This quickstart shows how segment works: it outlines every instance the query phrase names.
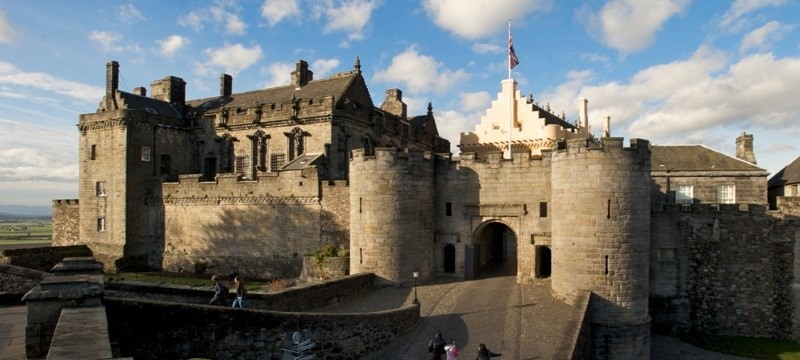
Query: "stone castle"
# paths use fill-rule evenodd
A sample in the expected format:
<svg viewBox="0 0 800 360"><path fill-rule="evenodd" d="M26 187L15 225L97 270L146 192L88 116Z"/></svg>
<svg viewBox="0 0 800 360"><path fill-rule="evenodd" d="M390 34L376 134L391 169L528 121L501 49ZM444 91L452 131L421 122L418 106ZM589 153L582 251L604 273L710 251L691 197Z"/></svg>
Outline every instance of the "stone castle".
<svg viewBox="0 0 800 360"><path fill-rule="evenodd" d="M800 267L797 263L800 203L797 198L779 196L771 207L767 199L767 171L756 166L752 134L737 137L735 158L702 146L656 146L645 140L612 137L608 116L598 138L590 131L587 99L578 100L579 118L572 122L520 93L514 80L503 80L500 92L473 132L461 133L460 157L452 156L449 142L439 136L431 103L425 115L409 116L400 89L387 89L382 105L373 104L357 59L352 70L315 81L306 61L299 60L287 86L233 94L231 75L221 75L219 96L186 101L184 80L171 76L151 83L150 96L140 86L129 92L118 90L119 63L109 62L106 69L106 93L95 113L80 115L80 200L54 200L54 245L86 244L108 270L143 269L190 272L207 267L217 273L236 271L256 278L298 277L304 255L328 243L350 250L350 273L373 272L384 283L409 283L415 271L423 281L440 275L472 280L493 263L509 262L516 267L517 282L549 282L554 296L571 303L582 293L591 292L590 321L593 353L599 358L649 358L650 331L677 333L695 330L714 334L798 338L798 297L793 286Z"/></svg>

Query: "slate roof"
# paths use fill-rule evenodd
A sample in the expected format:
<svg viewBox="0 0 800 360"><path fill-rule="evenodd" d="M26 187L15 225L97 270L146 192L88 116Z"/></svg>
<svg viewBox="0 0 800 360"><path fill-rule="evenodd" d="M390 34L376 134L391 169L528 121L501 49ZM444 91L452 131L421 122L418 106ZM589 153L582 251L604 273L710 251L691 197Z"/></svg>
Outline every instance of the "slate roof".
<svg viewBox="0 0 800 360"><path fill-rule="evenodd" d="M767 171L741 159L726 155L701 145L677 145L675 146L651 146L651 167L652 171L666 170L674 171Z"/></svg>
<svg viewBox="0 0 800 360"><path fill-rule="evenodd" d="M334 100L338 103L342 101L345 92L356 77L355 73L340 73L329 78L318 80L312 80L298 89L292 85L288 85L271 88L231 94L228 98L224 99L217 97L193 100L187 101L187 105L190 105L203 111L218 108L224 105L229 108L247 108L252 107L255 102L270 104L274 103L279 104L289 102L293 95L298 99L317 99L330 96L334 96ZM369 104L361 104L366 106Z"/></svg>
<svg viewBox="0 0 800 360"><path fill-rule="evenodd" d="M120 98L121 98L128 109L138 110L176 118L181 118L181 114L168 102L162 100L121 91L119 91Z"/></svg>
<svg viewBox="0 0 800 360"><path fill-rule="evenodd" d="M318 165L318 160L322 157L322 153L313 153L309 154L305 154L298 157L293 160L279 169L282 171L301 170L311 165Z"/></svg>
<svg viewBox="0 0 800 360"><path fill-rule="evenodd" d="M545 125L555 124L560 126L566 129L572 129L577 128L572 124L542 108L536 105L537 104L532 104L534 111L539 111L540 116L543 116L545 120Z"/></svg>
<svg viewBox="0 0 800 360"><path fill-rule="evenodd" d="M800 183L800 156L788 165L776 173L773 177L768 180L768 188L778 187L790 184Z"/></svg>

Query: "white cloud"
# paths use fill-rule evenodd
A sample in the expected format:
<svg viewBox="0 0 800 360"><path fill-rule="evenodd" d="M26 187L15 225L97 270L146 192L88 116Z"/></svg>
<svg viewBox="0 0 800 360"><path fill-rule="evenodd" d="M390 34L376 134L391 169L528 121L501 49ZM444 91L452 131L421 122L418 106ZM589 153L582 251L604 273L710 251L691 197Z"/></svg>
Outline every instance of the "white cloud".
<svg viewBox="0 0 800 360"><path fill-rule="evenodd" d="M411 46L404 52L395 56L390 64L386 69L377 71L374 77L375 80L385 83L405 83L405 88L410 92L423 93L433 91L438 93L442 93L469 79L470 75L461 69L454 71L442 69L443 65L439 63L432 57L418 54L416 46Z"/></svg>
<svg viewBox="0 0 800 360"><path fill-rule="evenodd" d="M290 63L276 62L278 63L273 63L261 69L261 74L269 76L269 80L262 84L262 88L268 88L280 86L286 86L290 84L291 80L290 73L295 70L295 63Z"/></svg>
<svg viewBox="0 0 800 360"><path fill-rule="evenodd" d="M220 6L211 6L207 8L191 11L185 16L179 19L178 24L182 26L191 28L196 31L202 30L205 23L210 23L216 26L221 26L226 34L239 35L244 35L247 25L241 19L238 14L238 8L231 11L224 6L227 4L219 2Z"/></svg>
<svg viewBox="0 0 800 360"><path fill-rule="evenodd" d="M162 40L158 40L157 42L159 45L159 51L161 55L167 58L172 58L180 50L186 46L190 42L188 38L178 35L172 35L167 38Z"/></svg>
<svg viewBox="0 0 800 360"><path fill-rule="evenodd" d="M60 182L65 181L76 181L78 177L78 168L76 155L78 132L61 130L20 122L4 120L0 119L0 163L0 181L24 181L39 180Z"/></svg>
<svg viewBox="0 0 800 360"><path fill-rule="evenodd" d="M587 33L591 36L595 37L604 44L624 54L635 52L647 48L654 42L656 33L661 30L664 23L672 17L683 12L690 4L690 0L610 0L596 14L584 6L579 16L584 18L587 25Z"/></svg>
<svg viewBox="0 0 800 360"><path fill-rule="evenodd" d="M487 43L477 43L472 46L472 51L478 54L484 54L488 53L499 54L504 53L507 49L506 44L500 46L495 44Z"/></svg>
<svg viewBox="0 0 800 360"><path fill-rule="evenodd" d="M320 59L313 62L310 66L310 70L312 70L316 79L326 78L331 71L331 70L335 69L340 65L340 61L337 59Z"/></svg>
<svg viewBox="0 0 800 360"><path fill-rule="evenodd" d="M490 108L492 100L488 92L484 91L479 92L465 93L460 94L460 109L468 112L480 110L484 110Z"/></svg>
<svg viewBox="0 0 800 360"><path fill-rule="evenodd" d="M145 20L145 18L137 8L132 4L128 3L128 4L121 5L117 8L117 12L118 16L122 22L127 24L131 24L135 23L139 21Z"/></svg>
<svg viewBox="0 0 800 360"><path fill-rule="evenodd" d="M770 21L761 27L752 31L744 36L740 46L740 52L745 52L751 49L756 49L760 51L766 51L771 47L772 43L780 40L781 39L794 28L794 25L785 25L775 21Z"/></svg>
<svg viewBox="0 0 800 360"><path fill-rule="evenodd" d="M103 52L112 53L119 53L128 52L136 54L141 52L141 47L135 43L122 45L122 37L119 33L104 31L91 31L88 36L89 39L100 47Z"/></svg>
<svg viewBox="0 0 800 360"><path fill-rule="evenodd" d="M274 26L285 19L298 17L300 14L300 9L298 0L264 0L261 7L261 16L266 19L270 26Z"/></svg>
<svg viewBox="0 0 800 360"><path fill-rule="evenodd" d="M424 0L423 5L428 15L436 25L458 36L470 39L480 38L493 34L497 31L507 27L507 20L525 19L529 13L539 14L550 11L553 6L550 0L524 0L510 1L476 0L465 1L461 0Z"/></svg>
<svg viewBox="0 0 800 360"><path fill-rule="evenodd" d="M722 17L719 24L721 28L736 27L736 24L740 21L742 17L754 11L767 6L775 6L783 4L787 1L785 0L735 0L731 6Z"/></svg>
<svg viewBox="0 0 800 360"><path fill-rule="evenodd" d="M11 24L8 20L4 12L0 9L0 43L8 43L12 42L14 30L12 29Z"/></svg>
<svg viewBox="0 0 800 360"><path fill-rule="evenodd" d="M7 84L39 89L85 101L98 101L102 98L105 89L85 84L70 81L44 73L34 72L24 72L18 69L12 64L4 62L0 62L0 84Z"/></svg>
<svg viewBox="0 0 800 360"><path fill-rule="evenodd" d="M208 75L221 71L233 76L255 64L262 58L262 48L258 45L248 48L239 43L231 45L226 45L220 48L213 49L211 48L204 50L207 60L203 63L195 64L194 72L200 75Z"/></svg>
<svg viewBox="0 0 800 360"><path fill-rule="evenodd" d="M373 12L379 5L378 0L342 0L338 1L330 0L314 2L312 13L314 17L324 16L327 22L324 27L323 32L330 33L340 31L348 33L348 41L343 43L341 46L347 48L349 41L358 41L364 38L364 30L372 16Z"/></svg>

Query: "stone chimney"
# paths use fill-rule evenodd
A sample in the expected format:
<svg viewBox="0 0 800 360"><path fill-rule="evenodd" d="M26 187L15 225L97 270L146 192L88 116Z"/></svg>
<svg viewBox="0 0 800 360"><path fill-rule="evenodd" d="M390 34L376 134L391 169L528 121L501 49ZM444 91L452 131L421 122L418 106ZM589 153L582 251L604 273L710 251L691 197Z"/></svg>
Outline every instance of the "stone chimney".
<svg viewBox="0 0 800 360"><path fill-rule="evenodd" d="M146 93L147 92L146 88L142 87L135 87L133 90L133 94L145 97L147 96Z"/></svg>
<svg viewBox="0 0 800 360"><path fill-rule="evenodd" d="M398 89L390 89L385 91L385 99L382 105L381 104L381 109L387 112L398 116L403 119L407 119L407 106L402 100L402 91Z"/></svg>
<svg viewBox="0 0 800 360"><path fill-rule="evenodd" d="M603 126L602 137L610 137L610 122L611 118L610 116L606 116L604 117Z"/></svg>
<svg viewBox="0 0 800 360"><path fill-rule="evenodd" d="M313 80L313 72L308 69L308 63L302 60L298 60L296 63L296 67L295 71L291 72L291 85L297 88L301 87L305 85L309 82Z"/></svg>
<svg viewBox="0 0 800 360"><path fill-rule="evenodd" d="M151 84L151 92L153 98L166 101L173 105L180 114L183 114L185 106L185 88L186 82L180 78L172 76L168 76L160 80L153 81Z"/></svg>
<svg viewBox="0 0 800 360"><path fill-rule="evenodd" d="M227 74L222 74L220 77L220 96L224 98L229 97L232 93L232 76Z"/></svg>
<svg viewBox="0 0 800 360"><path fill-rule="evenodd" d="M749 162L753 164L757 164L753 149L753 135L744 132L736 138L736 158Z"/></svg>
<svg viewBox="0 0 800 360"><path fill-rule="evenodd" d="M586 98L582 98L580 99L579 100L579 123L581 128L588 129L588 101Z"/></svg>
<svg viewBox="0 0 800 360"><path fill-rule="evenodd" d="M106 105L106 109L117 109L115 94L118 89L119 79L119 63L116 61L111 61L106 64L106 92L105 97Z"/></svg>

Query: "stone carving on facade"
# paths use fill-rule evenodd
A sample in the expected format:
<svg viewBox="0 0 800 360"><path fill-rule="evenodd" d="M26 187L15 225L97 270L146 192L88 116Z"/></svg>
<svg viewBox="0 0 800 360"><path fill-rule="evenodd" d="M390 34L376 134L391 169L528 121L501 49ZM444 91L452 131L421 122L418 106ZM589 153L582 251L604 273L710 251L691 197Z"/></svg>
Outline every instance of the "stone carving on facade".
<svg viewBox="0 0 800 360"><path fill-rule="evenodd" d="M263 104L257 101L254 101L254 122L257 123L261 121L262 115L263 113L262 108Z"/></svg>
<svg viewBox="0 0 800 360"><path fill-rule="evenodd" d="M234 137L228 133L226 133L221 136L215 139L219 144L220 172L233 172L234 143L234 142L239 140Z"/></svg>
<svg viewBox="0 0 800 360"><path fill-rule="evenodd" d="M299 101L294 94L292 94L291 101L291 112L292 110L291 116L295 121L298 119L300 106Z"/></svg>
<svg viewBox="0 0 800 360"><path fill-rule="evenodd" d="M229 115L229 111L228 108L223 106L220 112L220 118L219 125L222 126L227 125Z"/></svg>
<svg viewBox="0 0 800 360"><path fill-rule="evenodd" d="M297 157L305 153L305 149L304 138L310 135L309 133L304 131L299 127L295 127L289 132L283 133L288 139L288 148L289 152L288 156L288 160L292 160Z"/></svg>
<svg viewBox="0 0 800 360"><path fill-rule="evenodd" d="M261 172L267 172L268 147L270 136L262 130L258 130L252 135L248 135L248 138L252 141L252 146L255 162L256 169Z"/></svg>

